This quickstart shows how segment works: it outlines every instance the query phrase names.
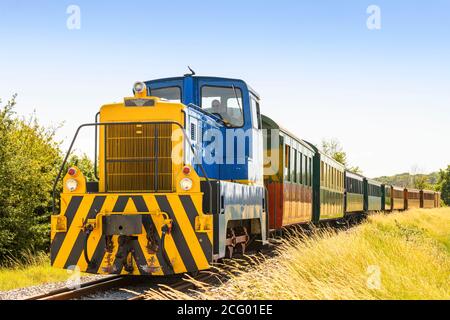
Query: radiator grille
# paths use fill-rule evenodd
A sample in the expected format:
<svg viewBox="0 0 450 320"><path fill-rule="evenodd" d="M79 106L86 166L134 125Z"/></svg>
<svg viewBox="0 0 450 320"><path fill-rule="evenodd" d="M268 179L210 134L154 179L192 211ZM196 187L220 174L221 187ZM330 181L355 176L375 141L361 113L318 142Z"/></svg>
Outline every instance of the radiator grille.
<svg viewBox="0 0 450 320"><path fill-rule="evenodd" d="M172 143L171 139L172 131L172 124L113 124L105 127L106 134L105 153L105 166L106 188L106 192L172 192L172 162L171 158L172 148Z"/></svg>

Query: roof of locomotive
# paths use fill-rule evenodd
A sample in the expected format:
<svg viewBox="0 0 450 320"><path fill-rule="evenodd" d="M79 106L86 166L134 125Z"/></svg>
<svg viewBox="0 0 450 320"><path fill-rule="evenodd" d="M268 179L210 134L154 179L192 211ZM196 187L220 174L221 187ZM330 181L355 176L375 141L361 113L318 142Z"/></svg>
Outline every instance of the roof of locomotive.
<svg viewBox="0 0 450 320"><path fill-rule="evenodd" d="M156 82L169 81L183 80L186 78L191 78L203 80L219 80L234 81L243 83L251 93L259 99L260 95L247 83L244 80L235 78L218 77L212 76L203 76L189 75L186 75L182 76L174 77L162 78L154 79L145 81L146 85L148 83Z"/></svg>

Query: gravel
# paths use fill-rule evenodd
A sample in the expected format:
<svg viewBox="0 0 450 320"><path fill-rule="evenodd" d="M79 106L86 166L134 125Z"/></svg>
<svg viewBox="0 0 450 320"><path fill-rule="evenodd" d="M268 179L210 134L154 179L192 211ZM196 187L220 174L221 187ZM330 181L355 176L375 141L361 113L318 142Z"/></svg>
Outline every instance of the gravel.
<svg viewBox="0 0 450 320"><path fill-rule="evenodd" d="M138 277L131 283L124 288L117 288L88 295L79 299L80 300L125 300L140 294L144 293L151 288L157 288L159 284L169 284L180 280L177 278L142 278ZM66 287L67 283L65 282L53 282L34 286L17 289L9 291L0 291L0 300L22 300L30 297L48 293L52 291ZM98 280L110 276L100 275L88 275L90 276L85 276L80 279L82 283Z"/></svg>
<svg viewBox="0 0 450 320"><path fill-rule="evenodd" d="M180 281L180 277L154 277L156 278L148 277L141 277L139 276L134 278L130 283L123 287L113 289L99 292L82 297L80 300L126 300L135 296L140 295L146 292L150 289L157 289L161 285L169 285Z"/></svg>
<svg viewBox="0 0 450 320"><path fill-rule="evenodd" d="M47 293L57 289L66 288L66 281L60 282L47 283L30 287L21 288L8 291L0 291L0 300L22 300L34 296ZM106 277L102 275L90 275L88 276L81 277L80 281L83 283L100 279Z"/></svg>
<svg viewBox="0 0 450 320"><path fill-rule="evenodd" d="M83 297L78 300L126 300L128 299L144 293L149 289L148 285L144 286L134 286L127 289L114 289L93 294Z"/></svg>

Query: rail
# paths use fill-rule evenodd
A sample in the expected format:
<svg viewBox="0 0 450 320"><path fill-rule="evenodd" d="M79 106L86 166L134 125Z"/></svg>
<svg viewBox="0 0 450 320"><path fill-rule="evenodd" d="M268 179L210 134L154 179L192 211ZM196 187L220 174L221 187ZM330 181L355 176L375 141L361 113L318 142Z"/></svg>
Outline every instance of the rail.
<svg viewBox="0 0 450 320"><path fill-rule="evenodd" d="M67 287L59 289L43 294L35 296L25 299L26 300L67 300L80 298L87 295L95 293L99 291L111 289L119 286L127 284L129 279L125 276L112 276L105 278L101 279L87 282L81 284L79 288L71 288Z"/></svg>

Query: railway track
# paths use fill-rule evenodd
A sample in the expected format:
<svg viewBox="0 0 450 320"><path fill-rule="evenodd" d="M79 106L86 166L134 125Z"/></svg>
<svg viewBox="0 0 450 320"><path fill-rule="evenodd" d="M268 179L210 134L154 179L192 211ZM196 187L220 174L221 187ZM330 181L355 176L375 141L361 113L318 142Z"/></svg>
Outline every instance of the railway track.
<svg viewBox="0 0 450 320"><path fill-rule="evenodd" d="M129 278L124 276L110 276L102 279L86 282L80 285L80 287L71 289L66 287L49 292L48 293L35 296L25 299L26 300L67 300L80 298L100 291L103 291L118 287L123 286L129 283Z"/></svg>
<svg viewBox="0 0 450 320"><path fill-rule="evenodd" d="M127 276L121 276L112 276L97 280L86 282L80 285L80 287L72 289L67 287L51 291L47 293L30 297L24 300L67 300L83 298L96 293L112 290L116 288L120 289L123 288L127 289L131 285L131 277ZM195 288L195 284L189 281L184 280L180 280L173 283L163 283L166 285L176 290L180 291L187 290L191 288ZM201 274L193 278L194 280L202 282L207 280L213 276L209 274ZM143 300L147 299L146 293L140 294L125 300ZM157 283L149 283L149 289L153 288L153 289L157 288Z"/></svg>

